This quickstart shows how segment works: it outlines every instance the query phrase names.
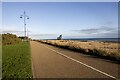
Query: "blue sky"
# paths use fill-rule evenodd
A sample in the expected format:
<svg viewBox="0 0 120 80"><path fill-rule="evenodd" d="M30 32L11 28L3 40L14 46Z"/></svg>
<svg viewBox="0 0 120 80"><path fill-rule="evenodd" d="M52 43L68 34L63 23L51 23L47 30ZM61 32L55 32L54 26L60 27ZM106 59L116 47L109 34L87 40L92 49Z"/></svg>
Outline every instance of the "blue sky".
<svg viewBox="0 0 120 80"><path fill-rule="evenodd" d="M30 18L31 19L27 20L27 28L29 32L28 33L29 37L36 39L49 39L54 38L54 39L60 34L64 35L63 36L63 38L108 38L112 37L113 38L118 36L118 3L116 2L3 2L2 7L2 13L3 29L3 33L7 33L7 32L16 34L19 36L23 36L24 34L23 19L21 19L19 18L22 13L23 15L24 9Z"/></svg>

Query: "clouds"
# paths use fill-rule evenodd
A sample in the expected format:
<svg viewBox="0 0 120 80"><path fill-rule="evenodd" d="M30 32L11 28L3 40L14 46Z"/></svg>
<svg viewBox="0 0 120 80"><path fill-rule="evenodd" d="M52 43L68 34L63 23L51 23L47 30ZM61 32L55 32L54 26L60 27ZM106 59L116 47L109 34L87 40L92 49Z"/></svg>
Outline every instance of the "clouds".
<svg viewBox="0 0 120 80"><path fill-rule="evenodd" d="M52 33L54 34L48 33L43 33L35 32L31 29L27 30L27 36L28 36L34 39L42 39L53 38L57 39L55 38L59 35L57 34L56 34ZM17 26L3 26L0 30L2 30L3 35L5 33L9 33L16 34L18 36L24 36L25 35L24 28L23 29L21 28L22 29L15 27Z"/></svg>
<svg viewBox="0 0 120 80"><path fill-rule="evenodd" d="M8 29L7 30L3 30L2 32L3 34L6 33L11 33L20 34L24 34L26 32L22 30L20 30ZM26 31L27 33L32 31Z"/></svg>
<svg viewBox="0 0 120 80"><path fill-rule="evenodd" d="M99 37L103 38L104 36L104 38L108 37L113 38L114 37L118 37L118 29L116 28L104 26L100 26L102 27L91 28L78 30L71 30L77 33L82 35L83 33L84 36L91 37Z"/></svg>
<svg viewBox="0 0 120 80"><path fill-rule="evenodd" d="M23 33L23 31L17 30L3 30L2 33Z"/></svg>
<svg viewBox="0 0 120 80"><path fill-rule="evenodd" d="M111 32L117 30L115 29L110 27L102 26L101 27L93 28L84 29L78 30L72 30L72 31L80 33L88 34L92 34L105 33Z"/></svg>
<svg viewBox="0 0 120 80"><path fill-rule="evenodd" d="M17 28L20 26L15 26L11 25L7 26L9 25L2 25L2 29L1 27L2 33L23 33L25 31L21 28Z"/></svg>
<svg viewBox="0 0 120 80"><path fill-rule="evenodd" d="M57 36L59 34L28 34L31 36L36 36L40 37L41 35L41 37L48 36Z"/></svg>
<svg viewBox="0 0 120 80"><path fill-rule="evenodd" d="M9 26L4 24L2 27L1 29L0 27L1 31L2 34L6 33L10 33L15 34L19 36L24 36L25 32L24 29L25 28L18 25L18 26L13 25L9 25ZM27 28L27 32L26 30L27 34L31 32L31 30L30 32Z"/></svg>
<svg viewBox="0 0 120 80"><path fill-rule="evenodd" d="M12 27L8 28L10 27L6 28L8 27L4 27L0 30L2 30L1 33L4 34L9 33L14 34L18 36L24 36L25 35L25 31L21 29L19 29L15 27L15 28ZM28 31L27 29L26 33L27 35L32 31Z"/></svg>
<svg viewBox="0 0 120 80"><path fill-rule="evenodd" d="M88 28L86 29L72 30L73 31L65 34L61 34L63 35L63 38L114 38L118 37L118 28L116 27L117 28L113 27L101 26L100 27ZM30 31L29 30L27 35L32 38L35 39L56 39L59 34L53 33L37 33ZM11 28L7 28L9 29L5 29L1 32L4 33L14 33L20 36L23 36L24 34L24 30L20 30L13 28L15 29Z"/></svg>
<svg viewBox="0 0 120 80"><path fill-rule="evenodd" d="M29 38L30 37L34 39L56 39L58 35L59 34L46 34L42 33L44 34L37 33L39 34L32 33L34 34L29 34Z"/></svg>

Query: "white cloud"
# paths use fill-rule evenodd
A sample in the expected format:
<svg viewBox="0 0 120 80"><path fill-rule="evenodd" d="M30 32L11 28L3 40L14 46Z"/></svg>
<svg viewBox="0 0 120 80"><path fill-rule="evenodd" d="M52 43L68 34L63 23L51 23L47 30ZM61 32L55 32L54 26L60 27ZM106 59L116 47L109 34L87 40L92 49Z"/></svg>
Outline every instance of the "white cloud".
<svg viewBox="0 0 120 80"><path fill-rule="evenodd" d="M71 30L78 34L80 35L77 37L97 37L101 38L99 37L104 38L113 38L118 37L118 29L112 27L102 26L101 27L93 28L86 29L76 30Z"/></svg>
<svg viewBox="0 0 120 80"><path fill-rule="evenodd" d="M6 33L10 33L15 34L19 36L23 36L24 34L24 28L19 26L15 27L17 26L9 26L3 25L3 27L1 29L3 34ZM29 32L31 31L26 31Z"/></svg>

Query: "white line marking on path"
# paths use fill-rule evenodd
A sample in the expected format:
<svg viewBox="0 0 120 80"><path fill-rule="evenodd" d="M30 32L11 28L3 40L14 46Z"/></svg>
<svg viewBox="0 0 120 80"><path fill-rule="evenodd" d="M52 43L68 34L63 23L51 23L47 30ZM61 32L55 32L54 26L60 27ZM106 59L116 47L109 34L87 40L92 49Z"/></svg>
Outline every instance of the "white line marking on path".
<svg viewBox="0 0 120 80"><path fill-rule="evenodd" d="M93 70L105 75L109 77L117 80L117 78L111 75L109 75L109 74L95 68L84 63L74 59L70 57L59 52L44 45L44 47L45 47L57 53L58 54L59 54L73 61L83 65Z"/></svg>

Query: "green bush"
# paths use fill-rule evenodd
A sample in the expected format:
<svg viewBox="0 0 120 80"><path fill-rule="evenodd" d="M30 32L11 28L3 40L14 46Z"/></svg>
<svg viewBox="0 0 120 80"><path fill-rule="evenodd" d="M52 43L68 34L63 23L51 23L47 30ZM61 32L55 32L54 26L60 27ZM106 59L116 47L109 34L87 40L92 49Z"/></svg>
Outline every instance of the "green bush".
<svg viewBox="0 0 120 80"><path fill-rule="evenodd" d="M8 33L6 34L2 34L2 45L6 45L19 43L23 41L15 35L13 34Z"/></svg>

